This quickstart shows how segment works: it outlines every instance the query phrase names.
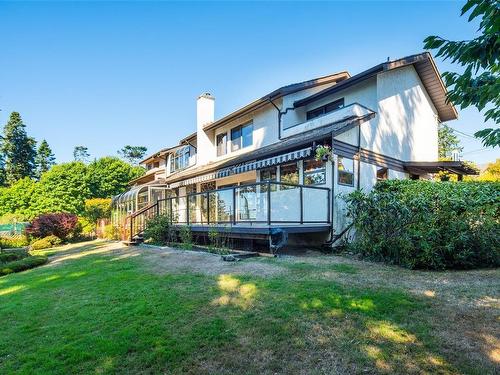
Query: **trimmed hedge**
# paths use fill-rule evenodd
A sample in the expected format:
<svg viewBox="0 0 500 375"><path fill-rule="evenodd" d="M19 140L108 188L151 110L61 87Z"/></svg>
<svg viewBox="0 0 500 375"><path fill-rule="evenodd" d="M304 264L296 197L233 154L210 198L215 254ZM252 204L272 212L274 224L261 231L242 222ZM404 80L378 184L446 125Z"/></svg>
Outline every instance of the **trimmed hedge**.
<svg viewBox="0 0 500 375"><path fill-rule="evenodd" d="M24 251L8 251L10 252L6 252L0 253L0 264L19 260L24 258L28 256L28 253Z"/></svg>
<svg viewBox="0 0 500 375"><path fill-rule="evenodd" d="M14 261L1 265L0 266L0 276L2 276L17 272L19 272L37 267L44 264L48 261L48 256L29 256L20 260Z"/></svg>
<svg viewBox="0 0 500 375"><path fill-rule="evenodd" d="M429 181L391 180L379 182L369 194L357 191L344 198L348 204L348 216L352 219L356 232L355 239L348 245L349 249L371 259L400 265L408 268L431 269L464 269L484 267L496 267L500 265L500 182L439 182Z"/></svg>

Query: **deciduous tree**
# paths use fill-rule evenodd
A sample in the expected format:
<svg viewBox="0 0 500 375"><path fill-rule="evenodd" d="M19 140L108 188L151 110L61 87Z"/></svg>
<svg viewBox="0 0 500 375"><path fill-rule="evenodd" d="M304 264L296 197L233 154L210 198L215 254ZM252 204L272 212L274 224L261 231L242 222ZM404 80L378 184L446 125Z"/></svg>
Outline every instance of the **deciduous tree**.
<svg viewBox="0 0 500 375"><path fill-rule="evenodd" d="M438 130L438 155L440 160L450 160L451 155L454 150L460 152L464 149L462 148L460 140L456 135L453 129L444 123L440 123Z"/></svg>
<svg viewBox="0 0 500 375"><path fill-rule="evenodd" d="M462 74L455 72L445 72L443 76L445 83L449 90L448 99L453 103L463 109L472 106L476 107L480 111L485 110L485 121L491 119L497 127L483 129L475 133L476 137L481 138L485 146L500 146L500 140L500 82L500 2L496 0L468 0L461 10L461 16L469 12L468 23L477 18L481 19L478 31L480 35L471 40L457 41L448 40L438 36L429 36L424 41L426 49L437 49L437 57L448 59L466 69Z"/></svg>
<svg viewBox="0 0 500 375"><path fill-rule="evenodd" d="M122 192L128 187L128 182L144 173L144 169L140 167L134 167L116 157L104 157L94 161L88 165L88 179L91 196L95 198L109 198Z"/></svg>

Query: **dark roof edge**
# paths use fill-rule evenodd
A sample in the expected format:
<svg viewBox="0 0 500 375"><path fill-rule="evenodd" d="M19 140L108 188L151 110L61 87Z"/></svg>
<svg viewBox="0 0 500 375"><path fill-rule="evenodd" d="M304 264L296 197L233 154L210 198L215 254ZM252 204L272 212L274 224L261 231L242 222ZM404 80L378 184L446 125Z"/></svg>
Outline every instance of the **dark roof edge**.
<svg viewBox="0 0 500 375"><path fill-rule="evenodd" d="M269 104L269 100L275 100L287 95L306 89L338 81L343 79L346 80L350 78L350 74L346 71L343 71L329 75L320 77L310 80L281 87L235 111L212 123L204 127L204 130L210 130L223 125L263 106Z"/></svg>
<svg viewBox="0 0 500 375"><path fill-rule="evenodd" d="M427 61L429 62L434 72L439 85L445 94L447 91L432 56L429 52L422 52L424 53L415 54L392 61L384 62L351 77L341 82L334 86L321 91L303 99L294 102L294 108L303 106L311 102L352 86L372 77L379 73ZM458 113L455 107L451 104L449 104L456 119L458 117ZM439 106L435 103L433 97L431 99L437 111ZM453 119L451 118L445 118L444 120ZM445 117L440 113L438 112L440 116Z"/></svg>

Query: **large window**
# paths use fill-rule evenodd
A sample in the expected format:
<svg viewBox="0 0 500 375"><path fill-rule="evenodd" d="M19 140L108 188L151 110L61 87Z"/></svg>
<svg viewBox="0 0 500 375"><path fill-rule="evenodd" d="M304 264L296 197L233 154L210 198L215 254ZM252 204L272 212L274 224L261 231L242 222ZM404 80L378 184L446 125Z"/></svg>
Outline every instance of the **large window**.
<svg viewBox="0 0 500 375"><path fill-rule="evenodd" d="M298 168L297 163L291 163L289 164L285 164L280 167L280 181L286 183L294 184L298 184L299 182L299 172Z"/></svg>
<svg viewBox="0 0 500 375"><path fill-rule="evenodd" d="M334 111L335 110L344 107L344 98L342 98L335 101L314 109L307 112L306 116L307 120L311 120L312 119L323 115Z"/></svg>
<svg viewBox="0 0 500 375"><path fill-rule="evenodd" d="M231 150L234 151L253 145L253 123L248 124L239 126L235 128L231 129Z"/></svg>
<svg viewBox="0 0 500 375"><path fill-rule="evenodd" d="M355 160L339 156L337 160L338 183L343 185L354 186L354 161Z"/></svg>
<svg viewBox="0 0 500 375"><path fill-rule="evenodd" d="M318 161L314 159L310 160L304 160L304 184L309 185L326 184L326 163L323 161Z"/></svg>
<svg viewBox="0 0 500 375"><path fill-rule="evenodd" d="M171 172L172 172L186 168L189 166L189 160L191 153L191 148L190 146L186 146L177 150L173 155L170 167Z"/></svg>

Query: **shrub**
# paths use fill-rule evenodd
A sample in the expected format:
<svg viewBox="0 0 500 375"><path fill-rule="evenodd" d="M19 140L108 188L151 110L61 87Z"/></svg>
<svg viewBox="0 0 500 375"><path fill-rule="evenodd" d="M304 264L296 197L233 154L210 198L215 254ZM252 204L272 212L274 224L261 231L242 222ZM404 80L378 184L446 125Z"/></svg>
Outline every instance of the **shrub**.
<svg viewBox="0 0 500 375"><path fill-rule="evenodd" d="M186 250L188 250L192 249L193 241L191 228L188 225L180 227L179 231L179 235L181 242L181 247Z"/></svg>
<svg viewBox="0 0 500 375"><path fill-rule="evenodd" d="M462 269L482 267L494 267L500 265L500 183L476 182L442 182L398 180L379 182L371 192L367 194L359 191L352 193L346 198L348 205L348 215L353 221L356 231L355 240L349 245L350 249L374 260L384 261L410 268L433 269Z"/></svg>
<svg viewBox="0 0 500 375"><path fill-rule="evenodd" d="M22 259L10 262L0 266L0 276L6 275L12 273L18 272L30 269L45 264L48 260L47 256L36 255L38 256L29 256Z"/></svg>
<svg viewBox="0 0 500 375"><path fill-rule="evenodd" d="M30 245L30 250L40 250L50 248L61 244L63 240L53 235L51 235L35 241Z"/></svg>
<svg viewBox="0 0 500 375"><path fill-rule="evenodd" d="M8 252L0 253L0 264L5 263L6 263L22 259L28 256L28 253L24 251L10 251Z"/></svg>
<svg viewBox="0 0 500 375"><path fill-rule="evenodd" d="M176 236L174 231L171 225L171 221L169 215L160 215L152 218L147 222L145 231L144 232L144 238L151 241L152 243L160 245L166 245L175 241Z"/></svg>
<svg viewBox="0 0 500 375"><path fill-rule="evenodd" d="M3 248L17 248L24 247L28 245L28 240L26 236L24 235L14 235L16 236L8 237L0 237L0 249Z"/></svg>
<svg viewBox="0 0 500 375"><path fill-rule="evenodd" d="M120 238L120 233L118 228L111 224L108 224L104 226L103 238L110 240L119 240Z"/></svg>
<svg viewBox="0 0 500 375"><path fill-rule="evenodd" d="M68 213L52 213L50 214L43 214L33 220L26 228L27 235L36 238L43 238L52 235L56 236L61 239L64 240L71 236L76 236L75 230L77 227L78 219L76 215Z"/></svg>

